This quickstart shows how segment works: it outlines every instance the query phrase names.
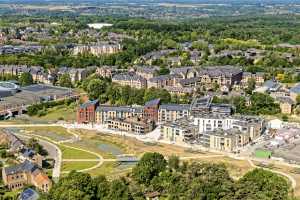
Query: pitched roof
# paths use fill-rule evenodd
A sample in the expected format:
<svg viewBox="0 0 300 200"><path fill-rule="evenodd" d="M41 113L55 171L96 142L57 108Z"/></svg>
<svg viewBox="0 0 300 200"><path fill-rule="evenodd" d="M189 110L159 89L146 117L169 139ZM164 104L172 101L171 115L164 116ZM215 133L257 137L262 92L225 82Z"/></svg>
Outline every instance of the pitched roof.
<svg viewBox="0 0 300 200"><path fill-rule="evenodd" d="M155 99L151 100L145 103L146 108L147 107L158 106L160 103L160 99Z"/></svg>
<svg viewBox="0 0 300 200"><path fill-rule="evenodd" d="M19 200L35 200L39 199L39 194L34 190L30 188L28 188L24 190L21 194L19 198Z"/></svg>
<svg viewBox="0 0 300 200"><path fill-rule="evenodd" d="M81 105L80 108L85 108L91 105L94 105L98 103L100 101L96 100L92 100L94 101L89 101Z"/></svg>
<svg viewBox="0 0 300 200"><path fill-rule="evenodd" d="M161 110L162 109L170 110L175 111L182 111L189 110L190 106L191 105L185 104L162 104L159 109Z"/></svg>
<svg viewBox="0 0 300 200"><path fill-rule="evenodd" d="M300 83L290 89L291 92L295 93L300 94Z"/></svg>
<svg viewBox="0 0 300 200"><path fill-rule="evenodd" d="M34 171L39 169L37 165L34 164L27 160L26 161L22 163L17 165L4 168L6 175L9 175L17 173L26 172L30 172L30 173L34 172Z"/></svg>

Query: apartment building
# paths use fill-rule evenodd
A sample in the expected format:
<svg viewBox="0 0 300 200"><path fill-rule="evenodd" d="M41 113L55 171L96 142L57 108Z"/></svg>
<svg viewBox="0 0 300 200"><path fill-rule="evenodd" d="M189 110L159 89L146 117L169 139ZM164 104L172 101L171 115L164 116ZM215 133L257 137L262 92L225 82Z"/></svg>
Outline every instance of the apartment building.
<svg viewBox="0 0 300 200"><path fill-rule="evenodd" d="M138 75L134 74L126 73L128 74L118 74L114 76L113 75L112 82L115 83L119 84L123 86L128 86L139 89L147 87L147 80L144 78Z"/></svg>
<svg viewBox="0 0 300 200"><path fill-rule="evenodd" d="M231 88L233 85L238 84L241 82L243 73L242 70L236 67L232 66L212 66L214 67L210 67L194 68L193 70L189 70L186 76L190 78L180 80L179 83L182 87L197 87L202 85L206 85L210 86L213 84L218 84L219 87L225 86L229 88Z"/></svg>
<svg viewBox="0 0 300 200"><path fill-rule="evenodd" d="M231 105L227 104L218 104L212 103L213 96L205 96L205 97L201 97L195 98L194 99L191 104L190 108L191 112L191 115L195 116L205 114L212 113L216 114L231 115L234 109Z"/></svg>
<svg viewBox="0 0 300 200"><path fill-rule="evenodd" d="M148 80L148 88L154 87L155 88L163 88L167 86L173 87L178 85L177 84L180 78L181 77L175 74L171 74L169 75L163 75L154 77Z"/></svg>
<svg viewBox="0 0 300 200"><path fill-rule="evenodd" d="M213 114L207 114L205 115L197 116L193 118L194 122L194 126L195 125L199 126L199 133L203 133L213 131L219 129L223 130L236 129L241 131L242 132L248 132L249 134L250 140L253 140L260 136L262 132L263 132L265 128L265 124L264 120L258 117L246 116L228 116Z"/></svg>
<svg viewBox="0 0 300 200"><path fill-rule="evenodd" d="M96 123L99 124L104 124L110 119L123 119L131 117L135 117L142 118L143 116L143 107L141 106L116 106L100 105L96 110Z"/></svg>
<svg viewBox="0 0 300 200"><path fill-rule="evenodd" d="M96 115L95 117L96 109L99 105L99 101L97 100L93 100L95 101L89 101L79 106L79 108L77 110L77 123L95 123L96 119L95 121Z"/></svg>
<svg viewBox="0 0 300 200"><path fill-rule="evenodd" d="M170 121L163 124L161 128L161 132L164 140L172 143L181 144L189 143L196 140L200 135L198 130L198 126L195 126L192 121L185 117L183 118L178 119L175 121Z"/></svg>
<svg viewBox="0 0 300 200"><path fill-rule="evenodd" d="M107 78L111 78L116 74L117 74L119 70L114 66L101 66L103 67L98 67L96 70L96 74L102 77Z"/></svg>
<svg viewBox="0 0 300 200"><path fill-rule="evenodd" d="M130 118L129 116L129 118L121 119L118 118L114 119L108 119L106 124L107 128L113 130L122 131L138 135L143 135L147 133L152 131L154 128L154 123L151 121L135 117Z"/></svg>
<svg viewBox="0 0 300 200"><path fill-rule="evenodd" d="M186 104L163 104L159 106L158 115L158 123L161 124L167 122L172 122L182 118L187 117L190 115L190 105Z"/></svg>
<svg viewBox="0 0 300 200"><path fill-rule="evenodd" d="M73 51L73 54L76 55L80 54L84 54L88 53L93 55L98 56L105 54L112 54L120 52L122 49L121 45L119 44L99 43L101 44L91 45L86 45L76 46Z"/></svg>
<svg viewBox="0 0 300 200"><path fill-rule="evenodd" d="M160 67L151 66L153 67L143 66L138 66L137 68L136 66L135 72L137 75L142 77L146 79L147 80L149 80L153 78L158 74L159 68Z"/></svg>
<svg viewBox="0 0 300 200"><path fill-rule="evenodd" d="M144 118L150 121L152 121L156 123L158 122L158 112L160 104L160 99L155 99L150 101L149 101L145 103L144 110L143 114Z"/></svg>
<svg viewBox="0 0 300 200"><path fill-rule="evenodd" d="M52 182L44 172L36 165L27 160L26 161L20 164L13 166L7 167L3 167L2 170L2 177L4 184L5 185L11 190L17 190L22 188L27 185L33 185L43 192L48 192L52 186Z"/></svg>

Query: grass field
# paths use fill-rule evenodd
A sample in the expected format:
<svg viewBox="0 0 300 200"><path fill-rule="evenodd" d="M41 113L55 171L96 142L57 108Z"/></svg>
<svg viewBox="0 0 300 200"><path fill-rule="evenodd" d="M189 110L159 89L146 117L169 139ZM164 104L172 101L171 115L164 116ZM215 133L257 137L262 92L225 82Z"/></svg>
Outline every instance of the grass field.
<svg viewBox="0 0 300 200"><path fill-rule="evenodd" d="M64 145L59 145L60 150L61 148L62 154L62 158L65 159L98 159L98 157L90 153L83 151L67 147L63 146Z"/></svg>
<svg viewBox="0 0 300 200"><path fill-rule="evenodd" d="M30 134L34 134L47 137L55 141L59 141L64 140L71 139L73 135L69 134L65 128L58 126L56 127L28 127L24 128L24 130L29 132Z"/></svg>
<svg viewBox="0 0 300 200"><path fill-rule="evenodd" d="M39 117L38 116L30 117L34 120L51 121L65 120L66 121L75 121L76 119L76 108L75 104L71 104L70 106L62 105L51 108L47 110L47 115Z"/></svg>
<svg viewBox="0 0 300 200"><path fill-rule="evenodd" d="M92 176L96 176L103 175L108 177L106 178L112 179L119 178L117 177L123 176L130 172L132 168L119 169L120 164L117 162L104 162L100 167L89 171L87 172Z"/></svg>
<svg viewBox="0 0 300 200"><path fill-rule="evenodd" d="M62 164L61 171L65 171L80 170L89 168L94 166L97 165L98 162L96 161L82 162L78 162L74 161L76 162L63 162Z"/></svg>

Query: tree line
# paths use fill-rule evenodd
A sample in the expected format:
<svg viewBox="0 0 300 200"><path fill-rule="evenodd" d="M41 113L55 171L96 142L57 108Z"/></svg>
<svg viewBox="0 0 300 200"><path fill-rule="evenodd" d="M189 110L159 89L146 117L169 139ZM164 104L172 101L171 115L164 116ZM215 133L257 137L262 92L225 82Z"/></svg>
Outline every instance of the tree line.
<svg viewBox="0 0 300 200"><path fill-rule="evenodd" d="M161 199L167 199L178 200L182 199L199 200L207 200L211 199L220 200L239 200L243 199L262 200L289 200L289 185L284 178L273 173L262 169L255 169L247 173L237 181L233 180L224 164L198 163L194 162L190 163L184 162L180 162L178 157L174 156L165 159L163 155L155 153L145 153L141 159L133 169L132 172L123 177L121 177L110 180L103 176L92 177L88 174L74 171L59 180L52 188L49 193L41 196L42 200L58 199L63 200L75 200L79 199L90 200L143 200L150 196L157 196Z"/></svg>

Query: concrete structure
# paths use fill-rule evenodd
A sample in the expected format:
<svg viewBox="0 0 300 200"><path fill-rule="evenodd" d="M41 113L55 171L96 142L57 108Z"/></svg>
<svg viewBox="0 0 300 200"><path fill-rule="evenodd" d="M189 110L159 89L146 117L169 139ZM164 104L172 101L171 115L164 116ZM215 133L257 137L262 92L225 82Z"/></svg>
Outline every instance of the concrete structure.
<svg viewBox="0 0 300 200"><path fill-rule="evenodd" d="M198 126L199 126L199 132L202 133L216 130L217 129L227 130L230 129L237 129L241 131L242 132L248 132L249 134L250 140L253 140L260 136L261 134L265 129L265 123L263 119L257 117L247 116L229 116L210 114L206 114L208 115L203 115L194 117L194 124Z"/></svg>
<svg viewBox="0 0 300 200"><path fill-rule="evenodd" d="M158 123L160 124L166 122L173 122L177 120L185 117L189 117L190 113L190 105L184 104L186 105L178 104L163 104L159 106L158 115Z"/></svg>
<svg viewBox="0 0 300 200"><path fill-rule="evenodd" d="M2 170L2 177L4 184L5 185L11 190L17 190L22 188L27 185L33 185L43 192L48 192L52 186L52 182L44 172L36 165L26 160L26 161L20 164L13 166L8 167L4 167Z"/></svg>
<svg viewBox="0 0 300 200"><path fill-rule="evenodd" d="M153 130L154 128L154 123L148 120L147 120L134 117L133 118L117 119L108 119L106 124L108 129L123 131L139 135L143 135Z"/></svg>
<svg viewBox="0 0 300 200"><path fill-rule="evenodd" d="M218 114L231 115L233 111L233 107L231 105L227 104L216 104L212 103L212 97L210 96L206 96L204 97L196 98L192 101L190 109L191 109L191 115L196 116L196 115L200 115L210 113Z"/></svg>
<svg viewBox="0 0 300 200"><path fill-rule="evenodd" d="M182 144L191 142L197 139L200 135L199 136L198 126L195 126L192 121L187 118L180 118L180 119L169 122L163 124L161 129L162 135L164 139L165 140L173 143L174 142L178 144Z"/></svg>
<svg viewBox="0 0 300 200"><path fill-rule="evenodd" d="M103 105L99 105L96 110L96 123L99 124L104 124L110 119L123 119L131 117L137 117L142 118L143 116L143 107L137 106L113 106Z"/></svg>

